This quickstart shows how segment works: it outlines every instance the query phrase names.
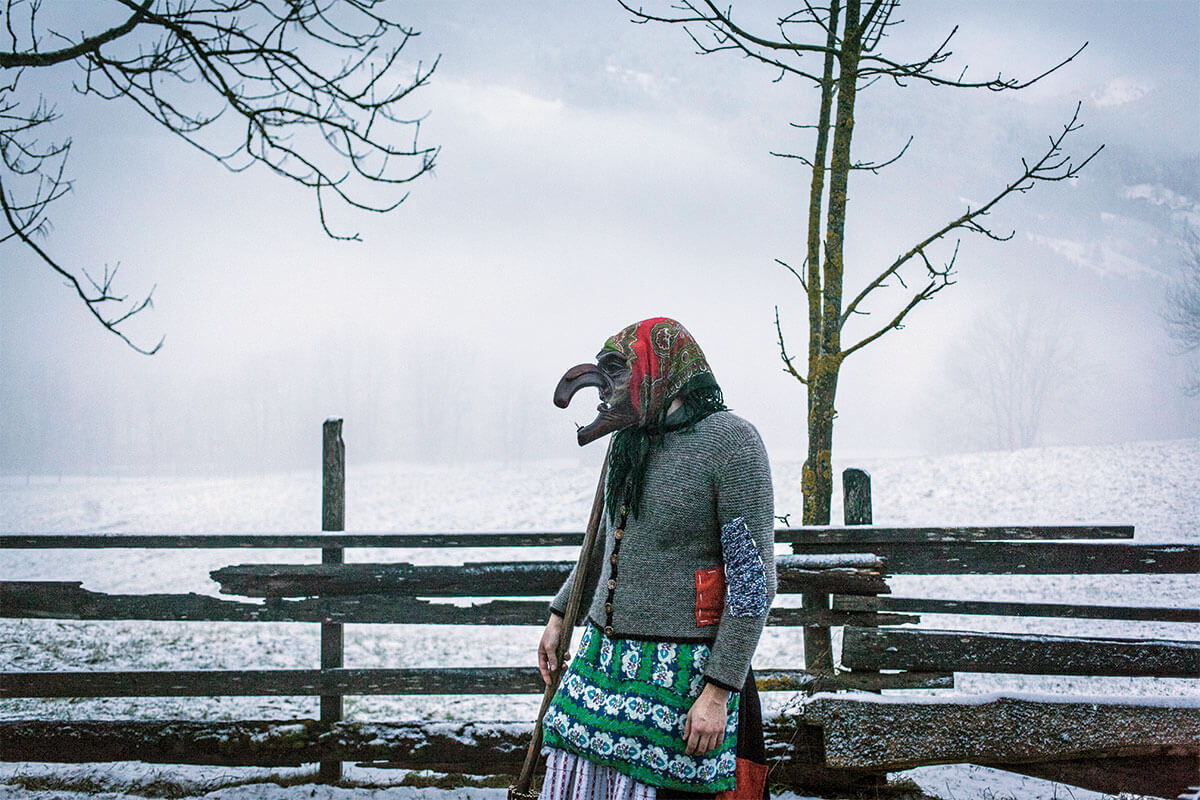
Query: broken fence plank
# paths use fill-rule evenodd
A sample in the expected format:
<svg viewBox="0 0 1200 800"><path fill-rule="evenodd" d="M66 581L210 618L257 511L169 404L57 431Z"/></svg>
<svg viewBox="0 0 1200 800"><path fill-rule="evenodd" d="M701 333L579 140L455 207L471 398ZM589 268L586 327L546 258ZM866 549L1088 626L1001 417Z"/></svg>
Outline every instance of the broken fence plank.
<svg viewBox="0 0 1200 800"><path fill-rule="evenodd" d="M54 534L16 533L0 534L0 549L234 549L393 548L464 548L580 546L583 538L582 532L539 532L514 532L344 533L340 532L252 534L240 533L186 533L182 534L150 533L139 534L87 533Z"/></svg>
<svg viewBox="0 0 1200 800"><path fill-rule="evenodd" d="M914 671L854 673L845 671L832 674L816 673L801 673L798 679L792 676L776 677L777 673L765 672L755 672L757 688L761 691L803 691L808 693L845 691L849 690L875 692L884 690L917 689L951 689L954 685L953 672L918 672Z"/></svg>
<svg viewBox="0 0 1200 800"><path fill-rule="evenodd" d="M295 766L318 761L399 760L417 769L471 773L514 773L519 769L528 743L530 724L502 723L402 723L340 722L328 724L308 719L289 721L248 721L226 722L192 721L62 721L20 720L0 721L0 760L72 763L140 760L145 762L237 766Z"/></svg>
<svg viewBox="0 0 1200 800"><path fill-rule="evenodd" d="M931 598L906 598L887 596L869 597L839 596L834 598L833 606L835 610L850 612L886 611L924 614L950 614L1122 620L1200 623L1200 608L1143 607L1090 605L937 599Z"/></svg>
<svg viewBox="0 0 1200 800"><path fill-rule="evenodd" d="M894 527L872 526L813 526L776 529L776 543L797 545L796 552L812 552L806 549L808 545L873 545L877 543L927 543L981 541L1030 540L1133 539L1134 525L1117 524L1113 525L1069 525Z"/></svg>
<svg viewBox="0 0 1200 800"><path fill-rule="evenodd" d="M318 670L207 670L173 671L6 672L0 685L0 697L52 697L249 696L423 694L494 694L539 692L545 687L536 668L447 668L443 669L340 669Z"/></svg>
<svg viewBox="0 0 1200 800"><path fill-rule="evenodd" d="M867 627L914 624L921 620L917 615L903 614L845 611L816 608L774 607L770 610L767 624L785 626L850 626Z"/></svg>
<svg viewBox="0 0 1200 800"><path fill-rule="evenodd" d="M872 545L872 551L884 559L886 572L893 575L920 574L1200 574L1200 544L1160 544L1053 542L974 542L934 543L881 543ZM831 552L845 546L841 545L804 544L793 546L798 553Z"/></svg>
<svg viewBox="0 0 1200 800"><path fill-rule="evenodd" d="M234 601L197 594L112 595L82 590L80 582L0 582L0 617L36 619L273 622L492 625L545 625L548 604L538 600L495 600L467 605L382 595L365 595L287 600L273 597L262 603ZM901 614L778 607L771 610L767 624L789 626L822 624L868 626L916 623L920 617Z"/></svg>
<svg viewBox="0 0 1200 800"><path fill-rule="evenodd" d="M1036 634L989 633L940 630L847 627L843 633L842 664L849 669L901 669L988 673L1200 678L1200 641L1074 637Z"/></svg>
<svg viewBox="0 0 1200 800"><path fill-rule="evenodd" d="M83 590L78 582L0 582L0 617L99 620L149 620L259 622L415 623L428 624L515 625L540 625L545 623L547 608L546 602L498 600L468 605L432 602L409 597L367 595L289 600L271 598L262 603L227 600L193 593L185 594L113 595Z"/></svg>
<svg viewBox="0 0 1200 800"><path fill-rule="evenodd" d="M325 565L263 564L234 565L211 571L210 576L220 584L222 593L253 597L308 597L338 595L383 594L432 597L554 595L573 567L569 562L530 562L469 563L460 565L417 566L401 563ZM837 592L847 594L877 594L889 591L882 575L875 570L851 568L812 570L795 567L784 556L777 565L778 593L791 593L810 591Z"/></svg>
<svg viewBox="0 0 1200 800"><path fill-rule="evenodd" d="M538 670L532 667L492 668L331 669L325 670L243 670L33 672L0 672L0 698L122 697L285 696L356 695L427 695L432 694L481 695L542 693L544 686ZM808 677L803 670L764 670L755 674L764 692L805 689Z"/></svg>
<svg viewBox="0 0 1200 800"><path fill-rule="evenodd" d="M782 565L796 568L813 570L843 568L853 568L880 571L884 566L883 560L878 556L872 553L858 553L833 552L829 553L807 553L776 556L777 566Z"/></svg>
<svg viewBox="0 0 1200 800"><path fill-rule="evenodd" d="M403 563L325 565L267 564L234 565L212 571L209 576L220 585L221 593L255 597L306 597L338 595L379 594L438 597L509 595L519 596L552 594L568 574L571 565L566 562L508 562L437 566L419 566Z"/></svg>

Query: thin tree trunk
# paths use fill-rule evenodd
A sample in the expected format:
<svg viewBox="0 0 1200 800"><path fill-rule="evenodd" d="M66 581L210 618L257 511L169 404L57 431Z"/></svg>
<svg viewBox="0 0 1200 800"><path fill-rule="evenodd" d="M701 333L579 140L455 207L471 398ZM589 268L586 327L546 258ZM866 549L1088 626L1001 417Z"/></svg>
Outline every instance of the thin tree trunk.
<svg viewBox="0 0 1200 800"><path fill-rule="evenodd" d="M835 86L834 70L840 2L833 0L831 4L827 40L828 51L824 59L816 145L812 164L807 245L807 293L809 312L809 341L807 387L807 406L808 456L803 470L804 524L828 524L832 485L821 473L830 469L829 455L832 439L832 419L821 425L814 425L814 419L824 414L824 408L832 408L832 400L827 397L830 387L820 376L825 372L821 355L823 338L821 237L826 166Z"/></svg>
<svg viewBox="0 0 1200 800"><path fill-rule="evenodd" d="M803 523L807 525L826 525L830 523L833 485L833 476L831 460L835 402L840 358L825 358L808 387L810 411L808 421L808 457L803 471L802 486L804 497Z"/></svg>
<svg viewBox="0 0 1200 800"><path fill-rule="evenodd" d="M822 321L821 308L822 275L821 240L821 222L825 184L825 175L832 106L835 89L833 73L837 40L836 36L840 6L838 0L831 0L829 31L826 44L829 49L824 58L820 108L816 126L817 134L815 150L812 162L812 174L808 220L807 249L807 291L809 311L809 379L813 374L813 367L820 350Z"/></svg>
<svg viewBox="0 0 1200 800"><path fill-rule="evenodd" d="M839 52L836 114L830 166L830 183L820 309L821 325L810 331L810 359L808 393L808 456L803 474L804 506L804 524L830 524L833 474L831 460L836 391L842 356L840 340L844 267L843 254L848 178L851 170L850 147L853 134L858 65L862 43L859 0L847 0L844 26L843 46ZM812 347L812 339L817 339L816 352ZM810 286L810 302L814 295Z"/></svg>

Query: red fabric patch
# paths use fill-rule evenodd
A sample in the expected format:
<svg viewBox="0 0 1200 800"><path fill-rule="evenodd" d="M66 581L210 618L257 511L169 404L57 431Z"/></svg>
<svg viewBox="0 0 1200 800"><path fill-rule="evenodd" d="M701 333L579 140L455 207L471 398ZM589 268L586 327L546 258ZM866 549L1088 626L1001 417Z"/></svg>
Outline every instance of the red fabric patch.
<svg viewBox="0 0 1200 800"><path fill-rule="evenodd" d="M698 626L714 625L719 623L723 611L726 588L723 567L709 568L695 571L696 589L696 596L695 615Z"/></svg>
<svg viewBox="0 0 1200 800"><path fill-rule="evenodd" d="M758 763L738 757L736 761L735 774L735 788L715 794L718 800L761 800L764 790L768 773L768 765Z"/></svg>

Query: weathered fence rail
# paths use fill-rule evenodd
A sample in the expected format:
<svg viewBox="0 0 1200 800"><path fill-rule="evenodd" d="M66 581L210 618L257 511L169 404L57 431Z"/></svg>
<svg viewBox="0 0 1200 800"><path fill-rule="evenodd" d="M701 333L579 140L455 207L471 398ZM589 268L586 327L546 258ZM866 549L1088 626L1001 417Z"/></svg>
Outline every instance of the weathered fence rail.
<svg viewBox="0 0 1200 800"><path fill-rule="evenodd" d="M840 596L833 599L833 609L847 612L868 610L911 613L1059 618L1200 623L1200 608L1144 607L1027 602L949 600L945 599L884 597L867 598Z"/></svg>
<svg viewBox="0 0 1200 800"><path fill-rule="evenodd" d="M802 629L804 647L791 664L755 671L760 690L820 693L796 715L767 724L767 750L777 761L773 778L810 785L877 785L894 765L971 761L1098 786L1096 771L1079 767L1079 759L1102 759L1110 775L1126 776L1105 791L1144 785L1146 769L1158 771L1160 784L1198 763L1200 711L1183 702L1165 710L1144 699L1088 713L1094 704L993 697L990 705L950 698L879 696L880 691L953 688L955 672L1200 678L1200 643L1156 638L1095 638L907 628L927 613L1189 623L1200 622L1197 609L891 597L886 580L890 574L1200 574L1200 547L1189 544L1134 544L1132 525L877 528L871 524L869 475L846 472L846 525L779 529L775 540L794 551L778 560L780 600L768 624ZM135 759L163 763L288 765L321 761L323 779L337 779L342 761L356 760L451 771L511 771L519 763L528 722L509 725L454 723L360 723L342 720L342 698L349 695L538 694L542 685L536 670L525 666L440 669L348 669L343 666L343 624L543 625L546 599L559 587L571 563L521 560L422 567L407 563L344 563L346 550L386 551L428 548L537 548L580 545L583 534L562 532L344 533L344 456L338 420L325 425L322 533L1 534L0 549L220 549L321 550L322 564L237 563L210 573L228 599L192 593L111 594L86 590L82 580L0 582L0 618L314 623L322 626L320 670L79 671L11 672L0 675L1 698L297 695L322 697L320 719L230 722L173 720L83 721L16 720L0 722L0 759L12 761ZM951 728L974 725L986 731L989 717L1008 719L1019 712L1037 736L1058 737L1056 746L987 752L987 736L958 736L970 744L955 748ZM937 716L937 702L946 703L943 734L905 738L903 754L884 757L889 741ZM1082 734L1084 719L1136 719L1120 730L1138 732L1117 743ZM851 743L841 710L861 721L853 737L876 731L874 750ZM844 628L840 652L833 651L834 628ZM1130 755L1140 759L1144 769L1128 769ZM1049 715L1038 703L1057 702Z"/></svg>
<svg viewBox="0 0 1200 800"><path fill-rule="evenodd" d="M547 605L543 600L493 600L465 605L429 601L417 598L376 595L292 599L268 598L263 603L248 603L197 594L108 594L84 590L81 582L0 581L0 617L38 619L269 622L416 623L466 625L544 625ZM777 607L770 610L769 625L870 626L918 621L916 615L864 610L817 609L798 607Z"/></svg>
<svg viewBox="0 0 1200 800"><path fill-rule="evenodd" d="M577 532L520 532L374 533L152 533L83 532L79 533L33 533L11 532L0 534L0 546L7 549L112 549L117 548L148 549L312 549L332 547L343 548L464 548L581 546L584 534ZM1130 539L1134 538L1134 527L1127 525L1084 525L967 527L953 526L872 527L860 526L804 526L777 529L776 544L799 544L809 553L824 545L835 544L949 542L973 541Z"/></svg>
<svg viewBox="0 0 1200 800"><path fill-rule="evenodd" d="M843 633L842 664L852 670L900 669L1023 674L1189 678L1200 677L1200 642L1125 638L1104 638L1004 633L971 633L960 631L890 630L849 627Z"/></svg>

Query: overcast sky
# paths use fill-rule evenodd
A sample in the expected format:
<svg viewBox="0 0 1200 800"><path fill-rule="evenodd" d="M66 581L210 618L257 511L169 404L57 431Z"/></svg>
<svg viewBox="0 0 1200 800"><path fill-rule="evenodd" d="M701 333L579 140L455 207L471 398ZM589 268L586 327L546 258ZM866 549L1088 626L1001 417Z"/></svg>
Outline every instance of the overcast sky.
<svg viewBox="0 0 1200 800"><path fill-rule="evenodd" d="M332 242L321 233L312 196L258 169L233 175L160 131L125 105L69 95L70 69L38 80L60 103L59 136L71 136L74 192L56 206L47 247L71 264L121 264L121 285L133 295L156 284L155 307L131 329L144 342L167 336L159 355L140 357L97 326L59 280L18 247L0 244L0 472L230 472L316 466L321 419L344 415L351 460L574 457L574 423L590 421L590 399L563 413L550 404L551 389L567 366L590 359L607 336L643 316L666 315L682 320L705 349L730 406L758 425L776 458L804 453L804 389L781 371L773 323L776 304L793 351L805 351L805 300L796 281L773 260L803 261L808 174L769 152L812 149L802 129L817 102L813 89L726 54L701 57L677 27L631 24L616 3L395 3L394 13L423 32L409 48L411 60L442 57L431 84L409 98L412 116L428 113L421 142L442 147L435 173L416 182L402 207L383 217L339 212L334 224L362 233L363 243ZM1035 75L1088 42L1074 62L1025 92L1001 94L878 84L859 95L854 145L857 159L889 158L914 136L906 157L879 175L855 174L849 190L847 294L851 296L890 259L1018 174L1022 157L1037 156L1081 101L1082 128L1066 144L1077 157L1106 146L1079 179L1010 199L991 217L996 229L1016 234L1004 245L966 237L958 257L958 283L915 311L905 329L891 333L847 361L839 391L835 454L928 452L994 447L978 376L997 372L985 343L1005 336L1006 319L1030 319L1036 348L1056 342L1055 381L1039 443L1069 444L1200 436L1200 404L1178 390L1194 363L1172 354L1160 317L1165 289L1180 271L1185 226L1200 226L1200 8L1196 2L923 2L904 6L887 46L898 58L923 55L958 24L953 65L979 77ZM847 337L866 335L906 296L898 285L878 296ZM788 11L787 4L755 3L756 11Z"/></svg>

